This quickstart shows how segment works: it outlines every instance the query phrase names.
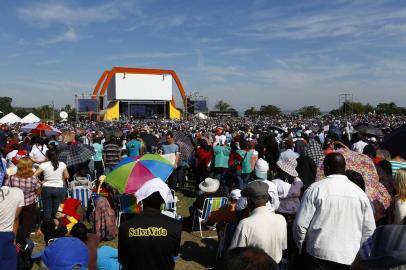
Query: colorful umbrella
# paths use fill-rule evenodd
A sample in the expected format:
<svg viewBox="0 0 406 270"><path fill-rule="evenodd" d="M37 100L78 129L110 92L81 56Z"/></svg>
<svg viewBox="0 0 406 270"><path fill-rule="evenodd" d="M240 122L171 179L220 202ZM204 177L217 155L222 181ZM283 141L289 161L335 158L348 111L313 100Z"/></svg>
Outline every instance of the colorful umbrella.
<svg viewBox="0 0 406 270"><path fill-rule="evenodd" d="M32 123L34 124L29 124L22 127L21 126L21 131L24 132L36 134L40 136L49 136L62 134L60 133L62 132L57 129L44 123Z"/></svg>
<svg viewBox="0 0 406 270"><path fill-rule="evenodd" d="M365 155L357 152L352 151L346 148L341 148L335 151L336 152L340 153L344 156L346 163L346 170L354 170L362 175L365 183L366 191L368 198L372 201L376 201L383 205L386 210L389 207L391 202L391 196L383 185L383 184L379 182L379 177L376 169L372 159ZM320 162L319 167L317 173L317 179L320 180L324 177L324 169L323 162Z"/></svg>
<svg viewBox="0 0 406 270"><path fill-rule="evenodd" d="M117 188L120 193L131 194L139 190L142 185L148 181L155 178L160 178L166 182L166 181L174 169L174 168L168 160L156 154L144 154L146 155L135 157L127 157L114 167L112 171L107 175L106 182L115 188Z"/></svg>

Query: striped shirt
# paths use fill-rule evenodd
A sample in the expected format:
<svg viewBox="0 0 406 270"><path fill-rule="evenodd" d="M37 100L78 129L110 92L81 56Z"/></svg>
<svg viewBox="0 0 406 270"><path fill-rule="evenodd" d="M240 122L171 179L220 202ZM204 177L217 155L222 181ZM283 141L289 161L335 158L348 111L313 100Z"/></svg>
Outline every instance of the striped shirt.
<svg viewBox="0 0 406 270"><path fill-rule="evenodd" d="M23 191L24 195L24 206L26 206L30 205L34 203L36 198L37 198L36 190L38 190L41 186L41 184L38 178L33 176L34 177L24 178L19 178L16 176L11 176L10 178L6 180L5 185L12 187L20 188Z"/></svg>
<svg viewBox="0 0 406 270"><path fill-rule="evenodd" d="M120 162L121 156L121 148L115 144L106 144L103 149L103 153L104 161L106 167L112 167L116 165Z"/></svg>
<svg viewBox="0 0 406 270"><path fill-rule="evenodd" d="M390 162L392 166L392 172L393 176L395 176L398 170L402 168L405 169L406 169L406 162L402 162L394 161L393 160L391 161Z"/></svg>

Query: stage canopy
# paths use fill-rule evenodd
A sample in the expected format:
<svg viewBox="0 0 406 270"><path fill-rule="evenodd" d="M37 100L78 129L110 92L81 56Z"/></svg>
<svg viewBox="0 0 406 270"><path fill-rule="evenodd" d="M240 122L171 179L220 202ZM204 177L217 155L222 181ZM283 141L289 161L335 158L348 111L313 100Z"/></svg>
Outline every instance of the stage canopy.
<svg viewBox="0 0 406 270"><path fill-rule="evenodd" d="M20 122L23 123L27 123L27 124L40 122L42 120L32 113L31 113L27 115L23 118L22 118Z"/></svg>
<svg viewBox="0 0 406 270"><path fill-rule="evenodd" d="M14 114L14 113L10 113L4 116L4 117L0 119L0 124L12 124L17 123L21 121L21 118Z"/></svg>

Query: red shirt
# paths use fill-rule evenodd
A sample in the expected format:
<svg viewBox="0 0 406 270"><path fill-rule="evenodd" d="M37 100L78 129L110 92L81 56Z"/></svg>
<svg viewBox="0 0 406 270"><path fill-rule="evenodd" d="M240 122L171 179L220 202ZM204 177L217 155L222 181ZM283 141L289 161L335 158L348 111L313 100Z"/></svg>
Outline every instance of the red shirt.
<svg viewBox="0 0 406 270"><path fill-rule="evenodd" d="M205 151L203 148L199 147L196 152L197 162L197 167L202 168L207 168L212 158L212 151Z"/></svg>

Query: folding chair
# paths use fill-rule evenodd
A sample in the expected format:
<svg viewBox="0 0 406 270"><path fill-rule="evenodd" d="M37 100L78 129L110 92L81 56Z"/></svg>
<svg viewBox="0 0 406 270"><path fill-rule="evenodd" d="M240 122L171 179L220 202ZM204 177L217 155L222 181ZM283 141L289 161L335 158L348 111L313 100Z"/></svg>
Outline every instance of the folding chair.
<svg viewBox="0 0 406 270"><path fill-rule="evenodd" d="M203 207L202 209L195 209L193 218L192 227L192 231L194 230L195 226L196 218L198 222L201 238L211 238L209 237L203 237L202 228L202 222L206 222L208 219L210 213L217 210L227 204L228 198L226 197L210 197L212 198L207 198L204 200Z"/></svg>
<svg viewBox="0 0 406 270"><path fill-rule="evenodd" d="M117 220L116 222L118 227L120 226L121 222L121 217L123 214L125 219L125 214L138 214L142 212L142 206L141 204L137 204L136 199L134 196L130 195L125 195L123 194L118 196L118 208L117 206L118 211Z"/></svg>
<svg viewBox="0 0 406 270"><path fill-rule="evenodd" d="M88 202L91 195L91 191L88 187L80 186L74 186L70 191L70 197L81 201L81 205L86 208L88 207Z"/></svg>

